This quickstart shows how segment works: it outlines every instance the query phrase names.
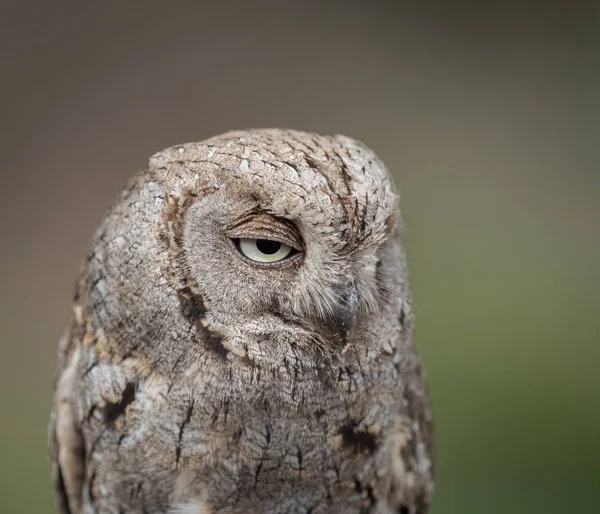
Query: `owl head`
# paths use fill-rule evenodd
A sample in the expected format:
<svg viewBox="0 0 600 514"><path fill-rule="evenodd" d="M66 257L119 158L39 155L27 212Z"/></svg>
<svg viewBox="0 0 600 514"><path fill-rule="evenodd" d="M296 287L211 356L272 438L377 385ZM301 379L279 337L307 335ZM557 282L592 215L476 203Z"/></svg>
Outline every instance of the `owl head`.
<svg viewBox="0 0 600 514"><path fill-rule="evenodd" d="M305 369L322 369L354 349L376 353L385 351L391 332L401 330L403 307L409 300L405 263L400 239L401 225L397 195L388 171L374 153L359 142L344 136L325 136L286 130L235 131L201 142L175 146L153 155L148 168L136 176L118 199L97 233L87 265L80 298L93 324L103 329L109 347L116 346L126 355L142 354L156 365L169 369L194 359L215 359L228 363L283 370L290 361Z"/></svg>

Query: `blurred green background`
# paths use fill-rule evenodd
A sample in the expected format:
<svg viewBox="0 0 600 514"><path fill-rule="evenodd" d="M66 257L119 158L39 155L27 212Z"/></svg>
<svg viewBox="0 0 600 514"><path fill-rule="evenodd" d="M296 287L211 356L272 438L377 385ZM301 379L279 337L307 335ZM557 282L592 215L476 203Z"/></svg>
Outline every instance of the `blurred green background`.
<svg viewBox="0 0 600 514"><path fill-rule="evenodd" d="M600 512L600 327L598 310L600 278L599 39L598 8L549 3L516 8L512 4L409 8L400 2L152 2L136 3L2 2L0 9L0 49L2 53L1 234L0 460L0 513L55 512L46 459L46 431L57 341L69 319L73 278L93 230L126 178L156 151L172 144L205 138L228 129L279 126L355 136L376 150L392 171L401 190L417 318L416 340L428 375L436 420L438 475L433 514Z"/></svg>

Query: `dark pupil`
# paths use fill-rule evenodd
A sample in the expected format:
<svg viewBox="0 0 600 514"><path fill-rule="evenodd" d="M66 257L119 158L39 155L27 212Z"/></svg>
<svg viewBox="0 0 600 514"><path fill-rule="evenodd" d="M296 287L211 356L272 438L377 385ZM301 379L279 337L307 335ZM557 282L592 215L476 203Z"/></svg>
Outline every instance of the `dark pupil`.
<svg viewBox="0 0 600 514"><path fill-rule="evenodd" d="M277 253L280 249L282 245L280 242L270 240L266 240L258 239L256 245L259 251L265 254L271 255Z"/></svg>

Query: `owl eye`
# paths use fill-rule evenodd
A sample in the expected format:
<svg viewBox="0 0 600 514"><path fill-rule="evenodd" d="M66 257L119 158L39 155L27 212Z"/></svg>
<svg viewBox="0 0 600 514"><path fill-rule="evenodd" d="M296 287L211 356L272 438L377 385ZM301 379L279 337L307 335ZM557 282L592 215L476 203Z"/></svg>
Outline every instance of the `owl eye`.
<svg viewBox="0 0 600 514"><path fill-rule="evenodd" d="M238 241L238 247L241 253L250 260L260 263L273 263L278 262L286 258L292 253L293 249L289 246L278 241L263 239L241 238Z"/></svg>

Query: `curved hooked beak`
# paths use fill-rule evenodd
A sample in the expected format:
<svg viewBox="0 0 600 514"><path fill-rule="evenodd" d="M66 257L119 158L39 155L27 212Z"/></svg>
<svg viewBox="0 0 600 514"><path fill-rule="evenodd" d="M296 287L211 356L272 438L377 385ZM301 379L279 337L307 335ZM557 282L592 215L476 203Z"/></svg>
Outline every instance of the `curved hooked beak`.
<svg viewBox="0 0 600 514"><path fill-rule="evenodd" d="M352 284L350 291L339 308L338 310L339 322L339 333L346 348L350 345L355 335L357 324L358 315L359 299L357 288L355 284Z"/></svg>

